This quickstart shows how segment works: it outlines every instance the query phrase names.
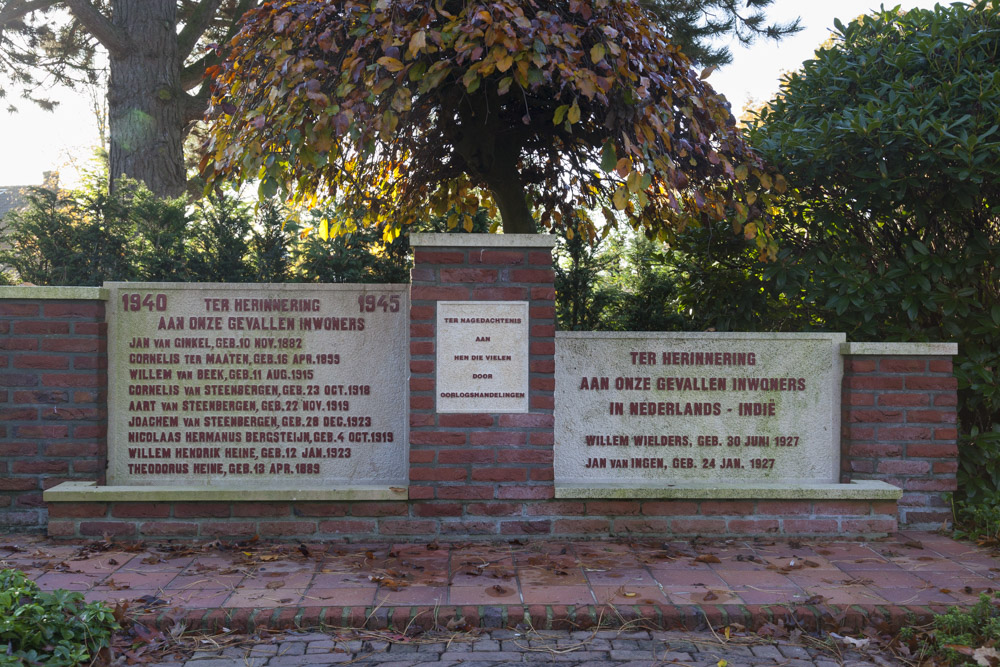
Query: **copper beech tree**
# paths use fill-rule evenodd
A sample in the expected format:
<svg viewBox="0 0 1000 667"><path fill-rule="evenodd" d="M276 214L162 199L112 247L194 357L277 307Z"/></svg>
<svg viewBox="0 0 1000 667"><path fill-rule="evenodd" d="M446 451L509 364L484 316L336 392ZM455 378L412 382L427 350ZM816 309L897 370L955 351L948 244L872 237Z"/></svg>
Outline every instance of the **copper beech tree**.
<svg viewBox="0 0 1000 667"><path fill-rule="evenodd" d="M471 216L482 206L500 214L505 233L535 233L537 222L594 236L602 218L613 226L623 220L654 238L666 239L689 223L733 217L734 227L757 239L763 253L773 254L773 243L763 223L771 189L785 188L743 141L728 106L635 1L625 0L493 0L481 3L464 0L343 0L336 2L298 0L267 3L247 14L216 76L210 111L212 125L201 170L210 187L223 180L259 180L262 195L283 191L298 205L334 200L340 217L329 221L330 234L351 230L354 220L381 228L390 239L405 226L433 215L446 215L450 226L471 227Z"/></svg>

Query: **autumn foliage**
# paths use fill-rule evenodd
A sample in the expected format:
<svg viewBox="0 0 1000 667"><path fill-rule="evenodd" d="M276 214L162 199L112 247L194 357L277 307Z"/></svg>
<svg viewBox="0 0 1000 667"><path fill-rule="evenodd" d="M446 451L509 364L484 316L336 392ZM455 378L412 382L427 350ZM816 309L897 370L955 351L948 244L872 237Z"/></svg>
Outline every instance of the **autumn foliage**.
<svg viewBox="0 0 1000 667"><path fill-rule="evenodd" d="M283 190L296 202L307 205L334 198L343 217L330 221L330 233L349 231L352 219L381 228L389 239L404 226L432 215L448 215L449 224L467 226L480 205L500 214L505 232L535 232L536 222L594 234L602 218L614 226L623 220L654 238L667 239L675 228L728 216L767 252L771 242L760 220L772 187L779 187L740 136L728 106L637 4L628 0L493 0L481 3L458 0L344 0L337 2L299 0L267 3L248 14L217 75L210 116L214 119L202 171L210 187L221 180L259 180L262 194Z"/></svg>

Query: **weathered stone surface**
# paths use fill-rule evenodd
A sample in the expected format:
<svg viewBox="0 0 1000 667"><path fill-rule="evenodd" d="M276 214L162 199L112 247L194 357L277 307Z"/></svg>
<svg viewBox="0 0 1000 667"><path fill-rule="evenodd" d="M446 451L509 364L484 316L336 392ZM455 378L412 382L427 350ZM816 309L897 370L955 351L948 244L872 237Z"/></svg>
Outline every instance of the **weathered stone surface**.
<svg viewBox="0 0 1000 667"><path fill-rule="evenodd" d="M603 333L559 332L556 339L555 477L557 485L586 487L598 484L625 489L704 484L733 489L742 485L835 483L839 473L840 401L842 370L839 350L845 334L717 333Z"/></svg>
<svg viewBox="0 0 1000 667"><path fill-rule="evenodd" d="M437 412L442 413L519 413L528 411L528 364L529 314L527 301L440 301L437 305Z"/></svg>
<svg viewBox="0 0 1000 667"><path fill-rule="evenodd" d="M241 499L241 489L319 489L407 484L407 379L408 293L405 285L260 285L109 283L108 321L109 389L109 486L177 486L233 490L232 499Z"/></svg>
<svg viewBox="0 0 1000 667"><path fill-rule="evenodd" d="M954 343L928 342L851 342L841 344L841 354L846 355L911 356L928 356L935 355L952 356L958 353L958 345Z"/></svg>

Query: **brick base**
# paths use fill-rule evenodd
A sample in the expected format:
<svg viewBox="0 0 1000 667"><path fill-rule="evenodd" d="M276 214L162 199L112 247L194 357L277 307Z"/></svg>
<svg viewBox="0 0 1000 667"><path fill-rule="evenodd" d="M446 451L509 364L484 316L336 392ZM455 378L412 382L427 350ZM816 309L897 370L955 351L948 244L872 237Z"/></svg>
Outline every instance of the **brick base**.
<svg viewBox="0 0 1000 667"><path fill-rule="evenodd" d="M379 541L493 539L562 539L596 537L652 536L656 537L777 535L790 536L875 536L897 531L896 503L889 501L654 500L636 501L550 500L530 502L245 502L176 502L51 503L48 526L49 536L66 538L111 536L123 539L244 539L256 536L279 539L317 541L341 540L351 542Z"/></svg>

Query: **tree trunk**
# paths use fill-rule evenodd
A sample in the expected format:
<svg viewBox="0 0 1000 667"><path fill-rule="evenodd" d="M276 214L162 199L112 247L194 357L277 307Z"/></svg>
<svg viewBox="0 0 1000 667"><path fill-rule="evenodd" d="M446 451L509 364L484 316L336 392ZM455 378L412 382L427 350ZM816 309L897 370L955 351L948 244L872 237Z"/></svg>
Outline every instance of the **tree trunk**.
<svg viewBox="0 0 1000 667"><path fill-rule="evenodd" d="M181 63L178 54L176 28L176 0L112 0L112 21L130 40L129 48L110 54L110 77L108 93L108 106L110 141L110 176L112 180L124 175L145 182L152 192L162 197L176 197L184 194L186 179L183 156L184 94L180 82Z"/></svg>
<svg viewBox="0 0 1000 667"><path fill-rule="evenodd" d="M489 187L501 215L503 231L507 234L533 234L537 232L536 225L525 198L525 190L520 181L515 167L509 174L489 179Z"/></svg>

